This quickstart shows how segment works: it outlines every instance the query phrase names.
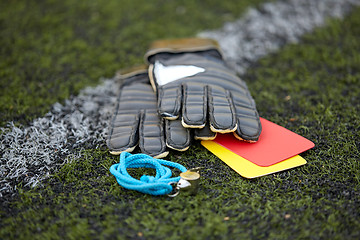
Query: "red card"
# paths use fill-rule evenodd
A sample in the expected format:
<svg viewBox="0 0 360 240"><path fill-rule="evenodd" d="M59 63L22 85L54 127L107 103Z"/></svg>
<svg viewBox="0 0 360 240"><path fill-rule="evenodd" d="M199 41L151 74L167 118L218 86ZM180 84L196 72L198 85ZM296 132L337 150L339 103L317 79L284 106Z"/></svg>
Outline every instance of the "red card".
<svg viewBox="0 0 360 240"><path fill-rule="evenodd" d="M313 142L289 130L267 120L262 118L260 118L262 125L262 132L259 139L256 143L248 143L237 139L231 134L218 134L215 140L212 140L215 142L246 159L259 166L267 167L299 154L315 146Z"/></svg>

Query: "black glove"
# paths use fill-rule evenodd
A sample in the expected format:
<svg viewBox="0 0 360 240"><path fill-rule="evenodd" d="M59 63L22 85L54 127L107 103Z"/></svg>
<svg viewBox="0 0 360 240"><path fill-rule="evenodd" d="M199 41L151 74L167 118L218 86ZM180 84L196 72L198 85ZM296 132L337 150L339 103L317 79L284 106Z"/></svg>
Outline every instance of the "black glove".
<svg viewBox="0 0 360 240"><path fill-rule="evenodd" d="M150 63L149 70L149 75L151 83L156 90L158 95L158 111L164 118L172 120L177 118L181 115L182 125L187 128L198 128L195 134L195 138L202 139L212 139L211 132L218 132L222 133L231 132L239 139L251 142L257 141L261 132L261 124L254 100L252 98L245 82L238 77L226 64L223 59L220 51L216 42L209 39L196 39L161 40L154 42L152 46L145 56L146 60ZM210 127L204 128L208 120Z"/></svg>
<svg viewBox="0 0 360 240"><path fill-rule="evenodd" d="M148 69L144 68L125 75L120 75L123 81L121 86L117 104L112 121L111 120L107 144L111 154L119 154L124 151L132 152L139 142L140 150L144 153L157 158L165 157L168 153L167 147L181 151L187 150L190 144L190 131L182 126L180 121L171 121L165 120L158 115L156 101L156 96L149 82L147 70Z"/></svg>

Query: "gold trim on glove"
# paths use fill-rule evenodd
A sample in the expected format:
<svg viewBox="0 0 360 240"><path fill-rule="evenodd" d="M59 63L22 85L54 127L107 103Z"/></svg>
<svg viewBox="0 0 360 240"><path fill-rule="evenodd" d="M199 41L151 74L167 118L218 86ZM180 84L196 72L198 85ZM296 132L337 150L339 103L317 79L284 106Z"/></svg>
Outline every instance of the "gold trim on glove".
<svg viewBox="0 0 360 240"><path fill-rule="evenodd" d="M222 55L218 42L216 40L204 38L183 38L181 39L167 39L159 40L152 42L149 49L144 56L146 62L149 62L150 57L159 53L173 53L194 52L210 50L217 50Z"/></svg>

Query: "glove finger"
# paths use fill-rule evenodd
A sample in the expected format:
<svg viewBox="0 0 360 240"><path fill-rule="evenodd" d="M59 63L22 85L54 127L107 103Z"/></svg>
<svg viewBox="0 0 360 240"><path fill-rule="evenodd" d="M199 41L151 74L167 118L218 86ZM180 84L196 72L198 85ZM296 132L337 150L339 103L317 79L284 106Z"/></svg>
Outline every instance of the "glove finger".
<svg viewBox="0 0 360 240"><path fill-rule="evenodd" d="M182 117L182 125L187 128L202 128L205 126L207 114L207 89L206 85L201 84L197 83L187 83L183 85L183 94Z"/></svg>
<svg viewBox="0 0 360 240"><path fill-rule="evenodd" d="M139 146L142 152L151 156L155 158L162 158L167 156L169 152L166 149L163 119L159 115L155 110L145 110L141 115L141 119L139 129L139 137L140 139Z"/></svg>
<svg viewBox="0 0 360 240"><path fill-rule="evenodd" d="M191 139L190 129L184 128L182 125L181 120L165 120L166 141L167 146L172 149L179 151L184 151L188 149L190 145Z"/></svg>
<svg viewBox="0 0 360 240"><path fill-rule="evenodd" d="M131 152L134 150L138 143L139 139L138 133L139 121L140 116L138 112L136 111L131 112L127 111L118 111L114 116L112 121L110 125L109 134L108 141L107 139L107 144L111 154L117 155L124 151Z"/></svg>
<svg viewBox="0 0 360 240"><path fill-rule="evenodd" d="M234 93L232 97L234 104L236 113L237 123L237 128L235 132L234 131L234 136L239 139L249 142L256 142L258 139L262 130L262 128L260 120L259 115L256 109L255 103L250 95L234 95Z"/></svg>
<svg viewBox="0 0 360 240"><path fill-rule="evenodd" d="M176 119L180 116L179 115L181 104L182 97L181 86L173 85L166 85L168 86L159 87L158 90L158 110L161 116L167 119L172 120Z"/></svg>
<svg viewBox="0 0 360 240"><path fill-rule="evenodd" d="M217 134L216 132L211 131L210 126L209 124L206 124L204 128L200 129L195 129L194 134L194 139L197 140L214 140L216 138Z"/></svg>
<svg viewBox="0 0 360 240"><path fill-rule="evenodd" d="M230 92L226 90L221 87L215 86L208 86L209 102L209 115L210 129L214 132L226 133L236 131L237 125L234 106L233 103Z"/></svg>

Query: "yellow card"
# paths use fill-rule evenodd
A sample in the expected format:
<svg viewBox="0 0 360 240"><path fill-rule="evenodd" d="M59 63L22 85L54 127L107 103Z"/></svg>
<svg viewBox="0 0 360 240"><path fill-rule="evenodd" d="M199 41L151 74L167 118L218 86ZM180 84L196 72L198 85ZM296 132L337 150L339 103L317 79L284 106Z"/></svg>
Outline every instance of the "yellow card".
<svg viewBox="0 0 360 240"><path fill-rule="evenodd" d="M201 141L201 144L211 152L223 161L234 170L242 176L246 178L254 178L278 172L296 167L303 165L307 163L305 159L298 155L295 156L270 166L266 167L262 167L255 164L236 154L224 147L212 141Z"/></svg>

